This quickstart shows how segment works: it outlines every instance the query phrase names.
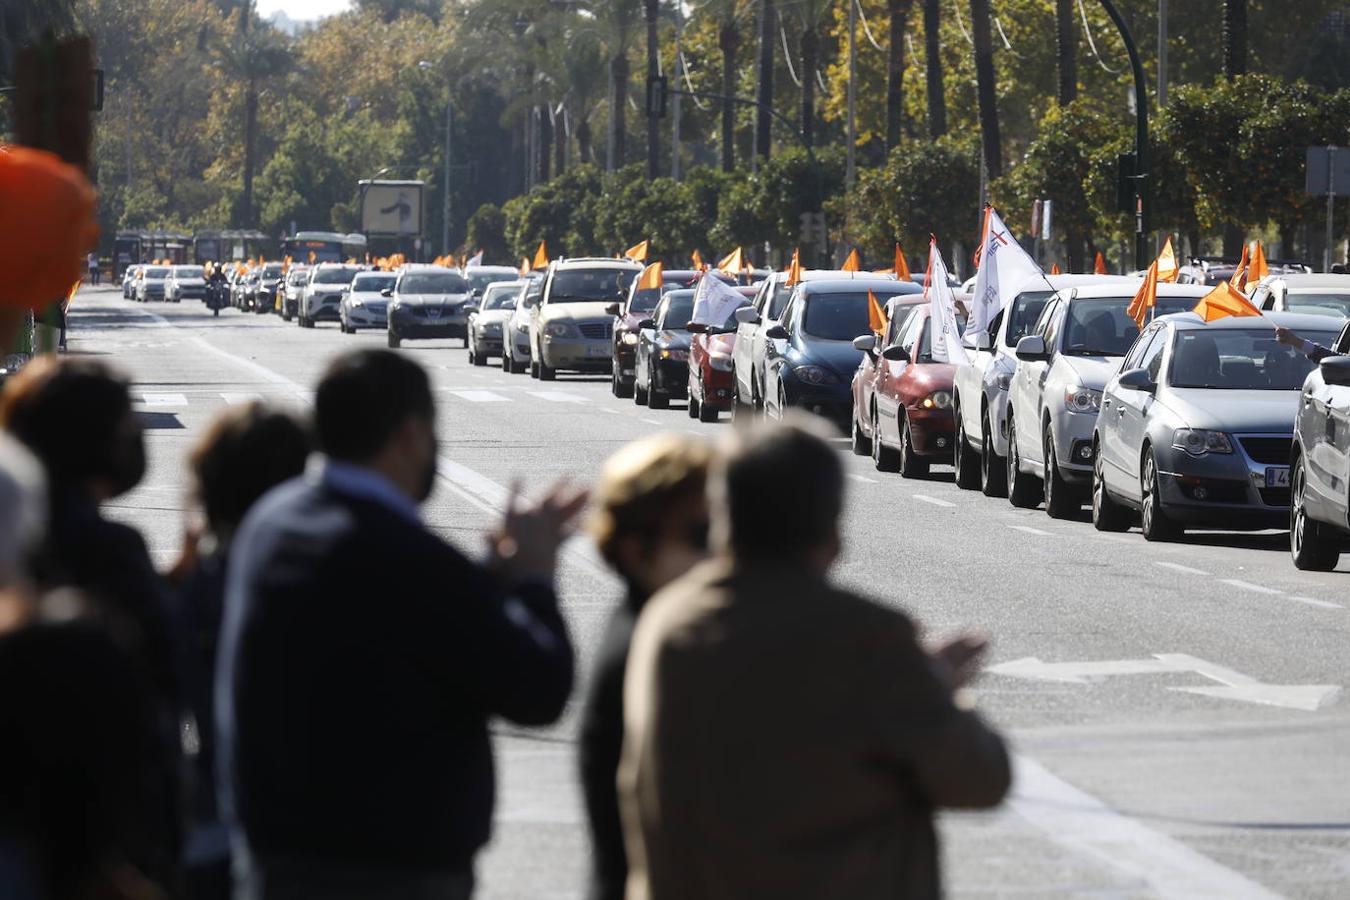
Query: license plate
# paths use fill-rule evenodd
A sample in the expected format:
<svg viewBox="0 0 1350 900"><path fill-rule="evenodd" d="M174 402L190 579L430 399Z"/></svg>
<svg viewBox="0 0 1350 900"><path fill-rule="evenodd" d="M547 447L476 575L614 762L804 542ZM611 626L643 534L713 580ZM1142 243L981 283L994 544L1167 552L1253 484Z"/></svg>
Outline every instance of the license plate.
<svg viewBox="0 0 1350 900"><path fill-rule="evenodd" d="M1267 487L1279 487L1286 488L1290 486L1290 469L1287 467L1267 467L1265 471L1265 482Z"/></svg>
<svg viewBox="0 0 1350 900"><path fill-rule="evenodd" d="M590 357L609 357L611 352L609 347L595 346L587 347L587 355Z"/></svg>

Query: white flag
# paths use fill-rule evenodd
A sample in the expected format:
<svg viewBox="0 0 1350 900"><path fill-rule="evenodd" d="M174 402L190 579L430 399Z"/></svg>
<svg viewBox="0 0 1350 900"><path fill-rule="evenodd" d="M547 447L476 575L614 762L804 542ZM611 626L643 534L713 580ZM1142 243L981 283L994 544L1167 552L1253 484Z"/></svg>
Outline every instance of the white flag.
<svg viewBox="0 0 1350 900"><path fill-rule="evenodd" d="M483 252L481 249L478 253L468 259L465 266L481 266L483 262Z"/></svg>
<svg viewBox="0 0 1350 900"><path fill-rule="evenodd" d="M961 343L961 335L956 316L954 295L950 285L946 266L935 240L930 240L930 253L925 290L930 306L931 354L934 361L960 365L968 362L968 357Z"/></svg>
<svg viewBox="0 0 1350 900"><path fill-rule="evenodd" d="M744 296L710 272L700 279L700 288L690 322L721 327L731 316L735 310L748 302Z"/></svg>
<svg viewBox="0 0 1350 900"><path fill-rule="evenodd" d="M1015 240L995 210L990 206L987 211L971 308L964 335L968 340L976 333L987 330L993 320L1013 298L1017 291L1028 278L1043 275L1042 270Z"/></svg>

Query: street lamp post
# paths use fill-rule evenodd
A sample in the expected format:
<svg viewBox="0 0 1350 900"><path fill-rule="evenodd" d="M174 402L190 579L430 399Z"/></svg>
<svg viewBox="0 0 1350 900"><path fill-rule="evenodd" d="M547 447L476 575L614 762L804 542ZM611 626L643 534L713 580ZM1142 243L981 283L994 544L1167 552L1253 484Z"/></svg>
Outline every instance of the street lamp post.
<svg viewBox="0 0 1350 900"><path fill-rule="evenodd" d="M1115 24L1125 45L1132 68L1136 101L1136 128L1135 169L1131 178L1134 188L1135 242L1135 268L1143 269L1148 265L1150 253L1148 242L1149 195L1148 186L1148 97L1145 76L1137 47L1129 28L1112 0L1101 0L1102 5Z"/></svg>
<svg viewBox="0 0 1350 900"><path fill-rule="evenodd" d="M450 238L451 204L452 143L453 127L453 94L454 86L451 80L447 78L447 94L444 155L444 170L442 190L442 217L441 244L442 254L449 254L451 249ZM419 68L425 70L435 69L434 63L421 59L418 63Z"/></svg>

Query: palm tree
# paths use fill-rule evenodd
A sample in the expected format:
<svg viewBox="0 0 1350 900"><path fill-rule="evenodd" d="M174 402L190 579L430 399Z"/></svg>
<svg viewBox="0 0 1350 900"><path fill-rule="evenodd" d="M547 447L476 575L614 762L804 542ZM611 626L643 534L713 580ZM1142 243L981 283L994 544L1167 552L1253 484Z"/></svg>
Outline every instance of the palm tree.
<svg viewBox="0 0 1350 900"><path fill-rule="evenodd" d="M771 117L769 111L773 101L773 79L775 31L774 23L776 14L774 0L760 0L760 17L759 54L757 66L757 82L756 99L759 105L756 111L756 131L755 146L760 157L766 159L770 156L771 134Z"/></svg>
<svg viewBox="0 0 1350 900"><path fill-rule="evenodd" d="M947 131L944 76L942 67L940 30L941 18L940 0L924 0L925 61L926 71L926 86L929 136L934 139L945 135Z"/></svg>
<svg viewBox="0 0 1350 900"><path fill-rule="evenodd" d="M1074 6L1074 0L1056 0L1057 71L1058 75L1058 100L1061 105L1067 105L1077 98L1077 78Z"/></svg>
<svg viewBox="0 0 1350 900"><path fill-rule="evenodd" d="M601 35L607 56L610 81L609 112L609 135L606 168L611 170L622 166L625 154L626 132L625 125L626 107L629 91L630 66L628 52L641 14L641 0L597 0L591 10Z"/></svg>
<svg viewBox="0 0 1350 900"><path fill-rule="evenodd" d="M1001 144L997 106L995 74L992 56L992 41L990 0L970 0L970 6L975 57L978 107L981 129L984 161L988 179L992 181L1002 175Z"/></svg>
<svg viewBox="0 0 1350 900"><path fill-rule="evenodd" d="M1247 0L1224 0L1222 25L1223 47L1223 69L1225 77L1230 80L1247 72Z"/></svg>
<svg viewBox="0 0 1350 900"><path fill-rule="evenodd" d="M658 20L660 9L660 0L644 0L644 12L646 28L647 60L647 77L649 82L658 76ZM655 116L648 114L647 119L647 154L649 179L657 177L659 166L659 123Z"/></svg>
<svg viewBox="0 0 1350 900"><path fill-rule="evenodd" d="M887 68L886 121L886 149L894 149L900 141L903 112L903 78L905 66L905 33L914 0L888 0L889 28L889 40Z"/></svg>
<svg viewBox="0 0 1350 900"><path fill-rule="evenodd" d="M733 171L735 163L735 103L731 98L736 95L737 82L737 55L740 44L739 26L743 8L739 0L703 0L699 9L707 14L717 23L719 48L722 56L720 92L723 98L721 104L721 163L724 171Z"/></svg>
<svg viewBox="0 0 1350 900"><path fill-rule="evenodd" d="M814 146L815 92L819 50L819 29L831 7L833 0L802 0L797 10L801 21L800 48L802 91L800 114L800 126L803 143L808 147Z"/></svg>

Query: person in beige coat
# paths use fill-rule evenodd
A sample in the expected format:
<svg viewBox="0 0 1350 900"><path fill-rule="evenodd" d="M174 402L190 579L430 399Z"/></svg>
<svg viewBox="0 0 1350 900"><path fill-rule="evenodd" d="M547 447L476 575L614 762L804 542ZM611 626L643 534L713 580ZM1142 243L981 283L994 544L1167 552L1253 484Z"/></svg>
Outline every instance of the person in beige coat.
<svg viewBox="0 0 1350 900"><path fill-rule="evenodd" d="M840 460L813 423L796 420L739 431L714 469L710 486L715 557L658 593L639 617L628 662L624 699L625 734L619 784L630 867L627 900L888 900L937 897L941 892L933 812L940 807L980 808L998 805L1010 787L1009 759L1002 739L962 702L960 686L976 671L984 641L964 636L930 652L920 645L914 624L903 613L831 586L826 577L841 548L837 525L845 486Z"/></svg>

